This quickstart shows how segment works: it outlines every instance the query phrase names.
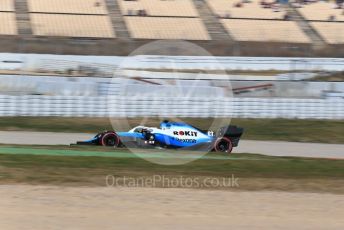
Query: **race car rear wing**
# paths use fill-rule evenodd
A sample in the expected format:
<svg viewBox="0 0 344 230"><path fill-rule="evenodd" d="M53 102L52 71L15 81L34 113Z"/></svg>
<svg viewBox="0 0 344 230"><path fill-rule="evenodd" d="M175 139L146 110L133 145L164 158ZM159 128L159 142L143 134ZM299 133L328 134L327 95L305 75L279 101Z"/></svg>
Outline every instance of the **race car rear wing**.
<svg viewBox="0 0 344 230"><path fill-rule="evenodd" d="M228 125L223 127L218 130L217 135L218 137L222 137L222 136L230 138L232 142L234 147L238 146L239 142L240 139L244 131L244 129L240 127L238 127L234 125Z"/></svg>

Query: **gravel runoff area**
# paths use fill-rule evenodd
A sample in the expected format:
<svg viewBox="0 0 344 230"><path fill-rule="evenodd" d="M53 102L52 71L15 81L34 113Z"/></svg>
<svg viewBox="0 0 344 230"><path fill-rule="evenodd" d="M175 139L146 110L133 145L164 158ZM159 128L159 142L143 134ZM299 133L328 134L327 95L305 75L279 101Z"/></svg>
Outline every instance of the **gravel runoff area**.
<svg viewBox="0 0 344 230"><path fill-rule="evenodd" d="M81 229L85 230L94 229L182 229L263 229L267 230L284 229L344 229L344 220L342 216L344 209L344 202L343 195L307 193L266 192L245 192L221 191L186 189L162 188L96 187L68 187L17 185L0 185L0 229L12 230L23 229L29 230L58 229L71 230Z"/></svg>

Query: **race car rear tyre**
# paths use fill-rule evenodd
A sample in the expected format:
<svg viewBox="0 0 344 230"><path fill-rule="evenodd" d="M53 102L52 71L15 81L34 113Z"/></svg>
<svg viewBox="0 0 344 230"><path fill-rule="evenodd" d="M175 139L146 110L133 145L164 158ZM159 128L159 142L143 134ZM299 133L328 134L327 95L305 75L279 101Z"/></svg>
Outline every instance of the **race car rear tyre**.
<svg viewBox="0 0 344 230"><path fill-rule="evenodd" d="M120 142L120 140L118 136L115 132L108 132L104 134L101 138L100 142L102 146L111 146L118 147Z"/></svg>
<svg viewBox="0 0 344 230"><path fill-rule="evenodd" d="M228 153L228 154L232 152L233 147L233 143L232 142L229 138L225 137L222 137L217 139L214 146L214 150L217 152L223 152Z"/></svg>

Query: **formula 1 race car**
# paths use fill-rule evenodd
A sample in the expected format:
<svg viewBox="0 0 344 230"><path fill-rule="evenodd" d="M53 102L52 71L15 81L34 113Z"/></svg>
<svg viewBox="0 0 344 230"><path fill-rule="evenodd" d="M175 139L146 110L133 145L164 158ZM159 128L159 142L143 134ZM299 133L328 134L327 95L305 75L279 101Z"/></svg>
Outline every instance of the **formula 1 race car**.
<svg viewBox="0 0 344 230"><path fill-rule="evenodd" d="M238 128L240 127L230 125L220 128L216 133L212 131L198 129L188 124L176 122L163 121L158 128L153 127L137 126L127 132L106 131L99 133L91 139L86 141L78 141L76 145L96 145L120 147L151 147L174 148L184 148L192 150L202 150L222 152L231 153L232 149L237 146L243 133L243 128Z"/></svg>

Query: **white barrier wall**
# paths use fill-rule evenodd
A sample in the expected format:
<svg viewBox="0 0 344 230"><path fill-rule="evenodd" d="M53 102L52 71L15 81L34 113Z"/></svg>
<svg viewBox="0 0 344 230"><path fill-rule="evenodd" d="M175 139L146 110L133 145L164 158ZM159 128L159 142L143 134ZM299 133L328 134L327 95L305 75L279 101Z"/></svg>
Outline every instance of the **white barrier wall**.
<svg viewBox="0 0 344 230"><path fill-rule="evenodd" d="M142 116L179 117L224 117L247 118L279 118L302 119L344 119L344 99L333 99L329 100L321 99L289 99L275 98L271 99L259 98L189 98L173 97L165 98L133 97L121 97L117 96L107 97L56 96L14 96L0 95L0 116L54 116L77 117L104 117L108 116L117 117L138 117Z"/></svg>
<svg viewBox="0 0 344 230"><path fill-rule="evenodd" d="M144 55L127 57L115 56L100 56L78 55L62 55L42 54L0 53L0 69L16 69L35 70L39 69L46 70L54 70L61 71L71 69L77 69L81 66L96 68L102 72L111 76L120 64L122 68L155 69L177 69L181 70L190 69L213 70L224 69L270 70L272 69L281 70L291 70L314 71L318 70L327 71L344 71L344 58L300 58L278 57L237 57L233 56L229 57L185 56L168 56Z"/></svg>
<svg viewBox="0 0 344 230"><path fill-rule="evenodd" d="M344 70L344 58L309 58L271 57L240 57L232 56L228 57L190 56L171 56L143 55L126 57L118 56L100 56L78 55L64 55L42 54L0 53L0 69L19 69L23 68L27 70L37 69L56 70L60 71L64 70L77 68L80 66L87 66L100 68L103 71L111 73L120 65L127 68L152 69L197 69L208 70L219 69L219 66L225 69L269 70L273 69L280 70L313 70L336 71L340 71ZM16 65L13 65L12 62L20 62Z"/></svg>

